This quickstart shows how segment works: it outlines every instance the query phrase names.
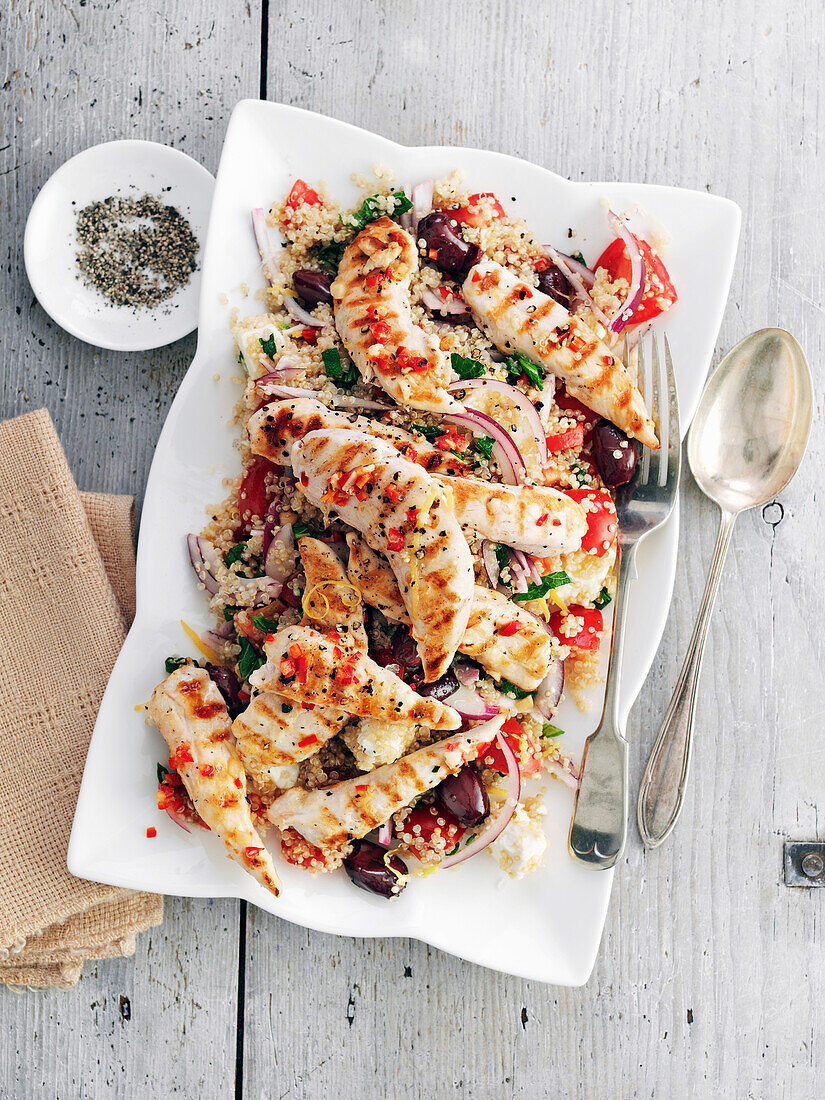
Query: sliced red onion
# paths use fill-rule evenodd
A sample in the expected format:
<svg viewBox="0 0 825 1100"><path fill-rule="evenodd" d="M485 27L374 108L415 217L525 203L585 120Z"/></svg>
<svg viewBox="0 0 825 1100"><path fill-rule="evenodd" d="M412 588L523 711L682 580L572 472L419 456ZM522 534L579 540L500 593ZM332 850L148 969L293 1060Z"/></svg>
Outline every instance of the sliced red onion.
<svg viewBox="0 0 825 1100"><path fill-rule="evenodd" d="M209 649L218 657L222 654L225 639L215 631L209 630L204 630L199 636L204 645Z"/></svg>
<svg viewBox="0 0 825 1100"><path fill-rule="evenodd" d="M527 560L527 564L530 575L533 582L540 585L543 579L542 575L536 566L535 559L530 555L525 555Z"/></svg>
<svg viewBox="0 0 825 1100"><path fill-rule="evenodd" d="M463 685L442 701L454 709L464 718L471 720L488 720L495 717L500 711L500 707L487 701L474 689Z"/></svg>
<svg viewBox="0 0 825 1100"><path fill-rule="evenodd" d="M280 250L272 244L271 238L265 212L262 208L253 208L252 213L252 220L253 230L261 257L263 274L271 286L280 268L277 256Z"/></svg>
<svg viewBox="0 0 825 1100"><path fill-rule="evenodd" d="M352 395L337 394L332 396L332 404L339 407L379 411L393 411L393 406ZM285 399L293 399L305 397L320 400L320 395L319 391L298 387L286 386L267 381L265 387L267 395ZM265 381L267 375L255 381L256 386Z"/></svg>
<svg viewBox="0 0 825 1100"><path fill-rule="evenodd" d="M544 679L534 693L534 703L545 719L551 720L558 706L562 696L565 676L563 659L555 658Z"/></svg>
<svg viewBox="0 0 825 1100"><path fill-rule="evenodd" d="M589 289L595 284L595 272L574 257L557 251L557 255L563 259L568 269L573 271L579 278L584 286ZM553 251L552 246L545 246L549 253Z"/></svg>
<svg viewBox="0 0 825 1100"><path fill-rule="evenodd" d="M267 513L262 534L262 553L265 560L276 529L280 524L280 511L282 503L279 498L275 498L270 504Z"/></svg>
<svg viewBox="0 0 825 1100"><path fill-rule="evenodd" d="M319 320L297 303L295 298L285 293L283 296L283 301L284 307L288 313L303 324L315 328L321 328L325 327L325 322Z"/></svg>
<svg viewBox="0 0 825 1100"><path fill-rule="evenodd" d="M608 326L610 332L619 333L629 324L641 301L645 290L645 264L641 248L635 236L631 233L622 219L611 210L608 215L611 226L623 241L630 257L631 267L630 283L625 301Z"/></svg>
<svg viewBox="0 0 825 1100"><path fill-rule="evenodd" d="M232 621L223 621L215 626L212 632L224 641L229 638L234 628L234 625Z"/></svg>
<svg viewBox="0 0 825 1100"><path fill-rule="evenodd" d="M539 414L534 405L527 396L517 387L495 379L487 378L476 378L453 383L448 388L452 392L477 388L493 390L504 395L517 406L527 421L534 435L539 451L540 460L543 465L547 463L549 457L545 433Z"/></svg>
<svg viewBox="0 0 825 1100"><path fill-rule="evenodd" d="M546 772L554 776L574 791L578 789L579 781L579 776L572 763L568 758L563 756L561 759L545 759L543 766Z"/></svg>
<svg viewBox="0 0 825 1100"><path fill-rule="evenodd" d="M473 666L455 663L452 670L461 685L468 688L478 681L480 677L479 669Z"/></svg>
<svg viewBox="0 0 825 1100"><path fill-rule="evenodd" d="M498 584L500 572L500 568L497 556L495 550L496 544L486 539L482 543L481 551L483 563L489 580L494 589Z"/></svg>
<svg viewBox="0 0 825 1100"><path fill-rule="evenodd" d="M409 233L412 233L412 214L411 209L400 216L399 223L402 229ZM407 199L412 203L412 186L408 183L404 183L402 190Z"/></svg>
<svg viewBox="0 0 825 1100"><path fill-rule="evenodd" d="M220 559L213 545L207 540L194 534L188 534L187 543L191 563L198 579L212 595L217 594L219 586L215 574L216 567L220 564Z"/></svg>
<svg viewBox="0 0 825 1100"><path fill-rule="evenodd" d="M393 827L392 818L377 828L376 842L387 847L391 845L393 837Z"/></svg>
<svg viewBox="0 0 825 1100"><path fill-rule="evenodd" d="M283 585L294 572L296 545L292 525L286 524L278 529L274 534L265 557L265 569L267 576Z"/></svg>
<svg viewBox="0 0 825 1100"><path fill-rule="evenodd" d="M168 807L164 809L164 811L172 821L188 833L192 832L191 828L187 825L183 819L170 808Z"/></svg>
<svg viewBox="0 0 825 1100"><path fill-rule="evenodd" d="M571 266L567 258L548 245L548 250L555 264L568 279L582 299L608 330L612 320L594 301L587 287L578 273Z"/></svg>
<svg viewBox="0 0 825 1100"><path fill-rule="evenodd" d="M526 464L517 446L508 432L489 416L474 409L466 408L463 413L449 415L445 419L476 430L492 437L494 441L492 452L499 464L504 482L515 485L521 484L526 474Z"/></svg>
<svg viewBox="0 0 825 1100"><path fill-rule="evenodd" d="M411 227L413 235L417 235L419 221L432 211L434 187L434 181L430 179L417 184L413 189L412 194Z"/></svg>
<svg viewBox="0 0 825 1100"><path fill-rule="evenodd" d="M496 740L505 760L508 770L503 782L507 793L505 800L497 812L488 816L482 829L470 844L448 857L439 864L440 870L458 865L486 848L499 836L510 821L518 805L521 789L521 778L515 754L501 733L497 731Z"/></svg>
<svg viewBox="0 0 825 1100"><path fill-rule="evenodd" d="M514 555L518 552L510 549L510 564L511 586L514 591L520 593L527 593L528 587L525 568Z"/></svg>
<svg viewBox="0 0 825 1100"><path fill-rule="evenodd" d="M469 309L463 298L454 291L450 291L450 296L446 298L431 288L425 288L421 294L421 300L431 311L443 315L461 316L470 315Z"/></svg>
<svg viewBox="0 0 825 1100"><path fill-rule="evenodd" d="M259 361L262 365L272 368L253 381L256 386L264 385L292 379L304 372L305 368L299 366L295 357L284 355L278 360L277 364L262 354Z"/></svg>

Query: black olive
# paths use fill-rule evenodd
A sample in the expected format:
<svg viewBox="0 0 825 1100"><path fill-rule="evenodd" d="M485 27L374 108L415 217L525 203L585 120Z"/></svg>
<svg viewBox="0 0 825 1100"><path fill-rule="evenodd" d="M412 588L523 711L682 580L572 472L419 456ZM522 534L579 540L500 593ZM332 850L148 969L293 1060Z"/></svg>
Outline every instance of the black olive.
<svg viewBox="0 0 825 1100"><path fill-rule="evenodd" d="M387 855L386 850L377 844L364 840L355 840L352 851L344 861L344 867L352 882L358 887L387 899L397 897L407 884L399 879L396 874L406 875L407 871L405 863L396 855ZM391 866L397 874L390 869L387 864Z"/></svg>

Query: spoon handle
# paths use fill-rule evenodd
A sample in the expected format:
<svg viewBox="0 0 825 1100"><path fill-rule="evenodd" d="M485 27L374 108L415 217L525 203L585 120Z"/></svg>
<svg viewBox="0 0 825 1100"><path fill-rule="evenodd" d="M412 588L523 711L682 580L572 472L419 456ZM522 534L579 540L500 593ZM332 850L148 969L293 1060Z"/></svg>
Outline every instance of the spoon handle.
<svg viewBox="0 0 825 1100"><path fill-rule="evenodd" d="M667 838L675 825L682 807L689 772L695 703L708 627L731 536L737 515L723 510L717 540L696 622L683 665L667 711L649 758L641 783L637 807L638 826L645 846L651 848L658 846Z"/></svg>

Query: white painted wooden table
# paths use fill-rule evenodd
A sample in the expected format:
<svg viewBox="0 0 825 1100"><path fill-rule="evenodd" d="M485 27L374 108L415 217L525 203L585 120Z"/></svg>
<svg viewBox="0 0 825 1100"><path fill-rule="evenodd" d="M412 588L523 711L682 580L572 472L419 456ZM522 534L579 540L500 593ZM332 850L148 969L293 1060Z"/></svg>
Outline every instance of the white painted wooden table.
<svg viewBox="0 0 825 1100"><path fill-rule="evenodd" d="M599 961L585 989L560 991L460 963L417 943L349 941L307 932L235 902L169 901L164 927L141 937L135 959L100 963L71 993L0 993L0 1096L5 1097L418 1097L820 1097L825 1094L825 960L822 925L825 891L787 890L782 883L782 839L822 837L825 796L825 746L821 734L823 528L818 481L825 445L821 414L825 230L825 68L822 0L591 0L587 3L532 0L343 0L186 2L182 0L8 0L0 9L0 416L48 405L81 487L140 494L165 412L195 348L194 336L162 352L125 355L95 351L60 332L34 301L22 267L22 233L29 205L49 174L69 156L96 142L132 136L168 142L216 168L228 114L238 98L260 94L348 120L410 144L459 142L516 153L575 179L633 179L709 190L735 199L744 211L744 234L720 348L762 325L783 324L799 337L817 375L817 421L804 469L774 509L744 517L737 529L708 646L691 787L678 831L663 850L646 856L634 828L616 882ZM715 532L715 514L687 478L674 604L659 656L631 719L632 781L637 782L687 642Z"/></svg>

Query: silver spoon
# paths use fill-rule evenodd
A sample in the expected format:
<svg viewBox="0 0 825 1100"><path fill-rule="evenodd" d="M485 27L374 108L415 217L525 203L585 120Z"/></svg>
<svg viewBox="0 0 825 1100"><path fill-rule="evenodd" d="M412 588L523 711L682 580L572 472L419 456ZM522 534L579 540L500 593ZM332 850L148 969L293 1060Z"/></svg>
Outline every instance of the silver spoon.
<svg viewBox="0 0 825 1100"><path fill-rule="evenodd" d="M660 845L673 830L681 810L688 777L696 696L710 617L735 521L742 511L768 503L787 485L799 466L806 447L812 419L812 377L805 355L794 337L782 329L766 328L747 336L727 354L713 374L703 394L688 438L688 462L698 486L722 509L719 532L695 626L676 687L646 767L639 792L637 815L641 836L648 849Z"/></svg>

